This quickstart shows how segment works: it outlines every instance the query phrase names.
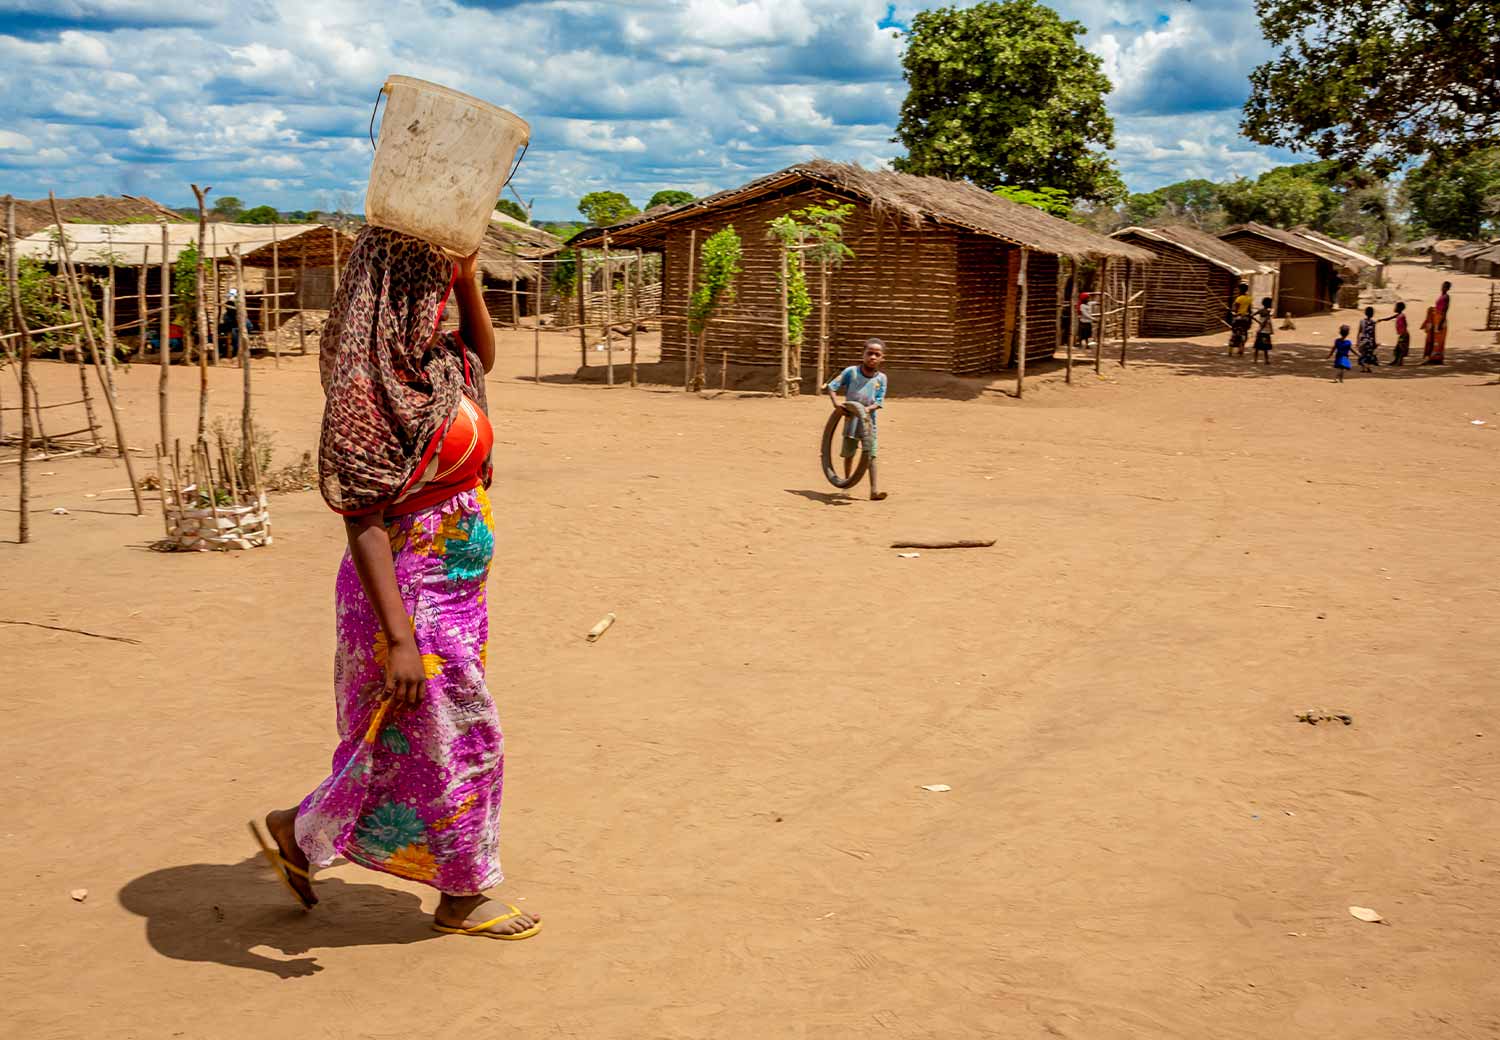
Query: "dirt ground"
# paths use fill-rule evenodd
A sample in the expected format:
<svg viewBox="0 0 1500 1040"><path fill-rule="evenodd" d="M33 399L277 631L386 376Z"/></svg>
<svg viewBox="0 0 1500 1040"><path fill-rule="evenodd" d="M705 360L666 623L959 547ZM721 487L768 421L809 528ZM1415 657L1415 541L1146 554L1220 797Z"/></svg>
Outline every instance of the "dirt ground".
<svg viewBox="0 0 1500 1040"><path fill-rule="evenodd" d="M491 675L508 737L503 893L546 920L537 940L506 945L431 933L431 892L346 864L320 874L321 907L304 917L253 854L245 820L298 799L324 775L332 745L332 586L343 530L313 491L274 498L275 547L239 554L153 554L160 511L131 516L117 460L71 459L36 466L32 545L15 545L15 468L0 466L0 619L80 627L140 644L0 623L7 843L0 1014L14 1037L575 1037L1462 1038L1500 1035L1496 888L1500 782L1496 567L1487 536L1499 506L1500 350L1481 327L1488 282L1458 276L1447 368L1382 369L1335 386L1324 353L1343 312L1280 332L1272 368L1222 356L1221 338L1134 345L1131 365L1039 374L1018 403L1005 382L966 381L949 397L903 395L899 342L880 444L890 500L878 505L832 491L814 460L826 402L571 384L577 339L544 335L544 384L530 385L531 334L505 333L489 391L497 433ZM259 421L274 434L278 464L313 446L322 403L314 357L254 364ZM120 377L135 442L155 436L157 370L140 365ZM897 555L892 540L928 537L997 538L994 549ZM1441 276L1402 264L1393 277L1420 312ZM174 423L191 429L197 373L173 370ZM212 414L238 415L238 370L213 372ZM78 385L71 369L40 365L49 400ZM1353 725L1298 723L1307 708L1352 714ZM608 610L620 620L596 645L582 636ZM1376 908L1386 924L1355 921L1350 905Z"/></svg>

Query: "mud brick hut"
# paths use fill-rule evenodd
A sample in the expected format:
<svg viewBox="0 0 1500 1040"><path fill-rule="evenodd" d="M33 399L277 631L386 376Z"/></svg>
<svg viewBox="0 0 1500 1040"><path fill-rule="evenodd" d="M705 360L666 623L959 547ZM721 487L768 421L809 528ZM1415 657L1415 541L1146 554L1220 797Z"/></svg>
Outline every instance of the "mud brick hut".
<svg viewBox="0 0 1500 1040"><path fill-rule="evenodd" d="M1357 305L1359 280L1383 266L1379 261L1335 240L1304 228L1286 230L1255 223L1246 223L1222 231L1217 236L1254 258L1277 267L1277 288L1274 294L1276 313L1300 315L1329 311L1337 307Z"/></svg>
<svg viewBox="0 0 1500 1040"><path fill-rule="evenodd" d="M1147 337L1199 336L1219 331L1240 282L1250 283L1255 300L1273 294L1275 267L1257 260L1227 242L1188 224L1157 227L1128 227L1112 233L1112 237L1151 251L1157 258L1146 270L1141 282L1145 303L1140 320L1140 334Z"/></svg>
<svg viewBox="0 0 1500 1040"><path fill-rule="evenodd" d="M658 252L664 255L662 361L683 361L688 344L687 315L693 248L732 223L743 243L743 266L727 321L710 325L706 356L744 365L774 366L780 364L780 245L769 236L770 220L814 204L853 203L842 237L855 254L831 275L828 312L831 370L856 361L868 337L885 339L892 367L970 375L1000 371L1015 362L1023 319L1027 361L1050 358L1063 341L1061 278L1069 277L1062 261L1141 267L1153 254L966 184L815 160L681 206L651 211L609 228L585 230L569 246ZM817 289L801 353L800 372L814 372L820 318ZM1024 317L1019 313L1022 254L1026 257L1027 305Z"/></svg>

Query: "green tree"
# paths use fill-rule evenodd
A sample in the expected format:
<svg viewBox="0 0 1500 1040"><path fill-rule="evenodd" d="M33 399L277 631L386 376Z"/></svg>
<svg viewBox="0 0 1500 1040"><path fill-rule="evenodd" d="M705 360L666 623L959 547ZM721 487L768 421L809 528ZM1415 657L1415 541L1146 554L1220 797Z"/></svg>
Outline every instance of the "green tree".
<svg viewBox="0 0 1500 1040"><path fill-rule="evenodd" d="M529 218L524 208L512 199L501 197L495 204L495 209L511 217L524 223L529 223Z"/></svg>
<svg viewBox="0 0 1500 1040"><path fill-rule="evenodd" d="M647 211L660 205L677 206L686 204L695 201L695 196L688 192L675 189L662 189L652 195L646 206Z"/></svg>
<svg viewBox="0 0 1500 1040"><path fill-rule="evenodd" d="M242 200L233 196L223 196L214 203L212 211L231 221L235 220L244 209Z"/></svg>
<svg viewBox="0 0 1500 1040"><path fill-rule="evenodd" d="M1370 166L1387 174L1412 157L1435 151L1453 158L1500 143L1500 7L1492 0L1373 0L1352 4L1342 0L1256 0L1263 34L1279 53L1250 73L1251 93L1244 107L1243 133L1258 143L1312 151L1321 157Z"/></svg>
<svg viewBox="0 0 1500 1040"><path fill-rule="evenodd" d="M21 308L29 329L34 330L68 324L74 320L68 301L68 290L64 276L51 274L42 260L20 257L17 261L17 281L21 302ZM38 355L46 356L70 341L77 329L31 336ZM8 283L0 266L0 330L12 331L11 301ZM83 295L85 308L91 320L95 317L95 305L91 294L85 291ZM98 332L102 338L102 328Z"/></svg>
<svg viewBox="0 0 1500 1040"><path fill-rule="evenodd" d="M733 225L729 225L705 240L700 248L696 286L692 288L688 314L690 333L697 336L697 359L690 388L702 391L706 379L706 338L709 325L719 308L733 300L735 289L735 281L742 269L742 242Z"/></svg>
<svg viewBox="0 0 1500 1040"><path fill-rule="evenodd" d="M198 254L196 243L191 243L182 249L173 265L172 294L175 320L186 329L192 329L196 335L195 325Z"/></svg>
<svg viewBox="0 0 1500 1040"><path fill-rule="evenodd" d="M262 205L243 211L237 218L238 222L248 224L275 224L281 222L281 216L275 208L268 205Z"/></svg>
<svg viewBox="0 0 1500 1040"><path fill-rule="evenodd" d="M1224 185L1219 195L1230 223L1256 222L1284 228L1300 225L1316 227L1325 208L1328 190L1307 179L1287 176L1269 180L1252 181L1242 178Z"/></svg>
<svg viewBox="0 0 1500 1040"><path fill-rule="evenodd" d="M1500 233L1500 148L1491 148L1453 163L1432 157L1407 175L1403 189L1415 223L1432 232L1446 236L1476 239L1488 234Z"/></svg>
<svg viewBox="0 0 1500 1040"><path fill-rule="evenodd" d="M992 190L995 195L1038 209L1055 216L1065 218L1071 213L1072 203L1066 193L1059 189L1046 187L1035 190L1008 186L1001 186Z"/></svg>
<svg viewBox="0 0 1500 1040"><path fill-rule="evenodd" d="M1078 41L1087 29L1079 22L1065 20L1035 0L1002 0L962 9L944 8L917 13L911 24L902 61L908 87L895 137L909 152L892 163L899 171L969 180L987 189L1008 186L1037 190L1046 185L1060 190L1072 199L1113 201L1124 196L1124 188L1113 162L1103 151L1113 146L1113 124L1103 101L1111 86L1099 59Z"/></svg>
<svg viewBox="0 0 1500 1040"><path fill-rule="evenodd" d="M614 191L599 191L586 194L579 201L578 208L592 226L601 227L611 226L636 215L640 212L625 195Z"/></svg>

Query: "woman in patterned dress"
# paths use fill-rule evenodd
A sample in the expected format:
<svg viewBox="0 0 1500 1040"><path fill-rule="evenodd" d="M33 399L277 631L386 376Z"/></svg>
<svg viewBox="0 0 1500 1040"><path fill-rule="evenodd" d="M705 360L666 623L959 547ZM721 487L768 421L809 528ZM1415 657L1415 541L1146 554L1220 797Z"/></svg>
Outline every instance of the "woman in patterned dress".
<svg viewBox="0 0 1500 1040"><path fill-rule="evenodd" d="M540 929L539 917L491 899L485 892L502 882L498 853L504 740L484 676L488 641L486 580L493 549L493 528L487 491L493 436L487 419L483 377L494 361L493 330L474 278L475 256L455 263L429 243L386 229L366 227L356 241L320 341L320 368L326 398L320 445L320 487L327 503L345 519L348 547L336 581L337 637L335 691L339 739L329 776L297 806L266 815L267 840L252 823L267 858L307 909L316 904L310 871L341 855L353 863L433 886L441 893L433 921L437 931L505 939L528 938ZM457 333L438 331L449 294L456 295L461 324Z"/></svg>

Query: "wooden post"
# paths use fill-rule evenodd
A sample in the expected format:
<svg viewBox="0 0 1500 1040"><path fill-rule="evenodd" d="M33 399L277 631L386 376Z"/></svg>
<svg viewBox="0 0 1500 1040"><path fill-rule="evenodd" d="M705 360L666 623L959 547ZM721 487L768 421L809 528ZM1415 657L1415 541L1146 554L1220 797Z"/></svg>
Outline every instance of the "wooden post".
<svg viewBox="0 0 1500 1040"><path fill-rule="evenodd" d="M586 322L586 276L585 278L586 266L583 249L575 249L575 291L577 299L579 343L581 354L581 367L589 367Z"/></svg>
<svg viewBox="0 0 1500 1040"><path fill-rule="evenodd" d="M238 245L231 247L235 273L238 305L236 311L240 344L240 358L243 375L242 424L242 454L250 452L252 443L251 380L250 345L248 335L246 308L243 304L244 292L242 259Z"/></svg>
<svg viewBox="0 0 1500 1040"><path fill-rule="evenodd" d="M510 283L510 290L512 313L512 327L518 330L521 328L520 301L520 296L518 290L518 273L522 268L514 246L511 247L512 269Z"/></svg>
<svg viewBox="0 0 1500 1040"><path fill-rule="evenodd" d="M1120 366L1126 368L1126 361L1129 337L1130 304L1131 306L1132 260L1126 259L1125 264L1122 320Z"/></svg>
<svg viewBox="0 0 1500 1040"><path fill-rule="evenodd" d="M819 341L817 370L818 392L821 393L828 380L827 370L829 347L829 262L825 257L821 262Z"/></svg>
<svg viewBox="0 0 1500 1040"><path fill-rule="evenodd" d="M275 338L273 342L273 367L279 367L280 358L282 301L279 262L279 239L278 226L273 223L272 228L273 263L272 268L272 280L274 299L273 309Z"/></svg>
<svg viewBox="0 0 1500 1040"><path fill-rule="evenodd" d="M136 506L136 515L143 514L143 505L111 384L102 368L98 347L84 304L81 285L71 263L70 250L65 237L60 235L60 247L62 255L62 268L70 288L70 301L75 321L81 321L97 377L100 381L113 424L119 453L124 462ZM91 427L95 420L85 377L84 384L84 400ZM62 226L56 205L55 195L49 192L49 200L60 231ZM93 431L95 443L99 440L96 426Z"/></svg>
<svg viewBox="0 0 1500 1040"><path fill-rule="evenodd" d="M1071 284L1067 302L1068 322L1068 334L1066 358L1066 383L1072 384L1073 353L1076 346L1078 326L1078 305L1079 287L1081 283L1077 258L1069 260Z"/></svg>
<svg viewBox="0 0 1500 1040"><path fill-rule="evenodd" d="M1104 300L1105 307L1095 307L1096 312L1093 330L1094 346L1094 366L1096 374L1102 375L1102 343L1107 307L1107 295L1104 290L1108 284L1107 278L1109 265L1108 256L1100 259L1098 286L1092 297Z"/></svg>
<svg viewBox="0 0 1500 1040"><path fill-rule="evenodd" d="M197 201L199 218L197 270L196 274L195 314L200 341L198 355L200 382L200 393L196 435L201 438L205 435L207 403L209 392L208 369L208 358L209 342L207 325L208 321L204 282L204 251L207 245L206 236L207 225L205 199L208 189L201 189L195 184L191 185Z"/></svg>
<svg viewBox="0 0 1500 1040"><path fill-rule="evenodd" d="M147 306L147 283L149 271L149 245L143 245L142 260L138 275L137 290L137 301L138 311L136 327L138 343L138 355L142 361L145 357L146 331L148 327Z"/></svg>
<svg viewBox="0 0 1500 1040"><path fill-rule="evenodd" d="M778 397L788 398L790 336L789 323L789 269L787 248L784 243L780 248L781 302L780 328L781 334L781 346Z"/></svg>
<svg viewBox="0 0 1500 1040"><path fill-rule="evenodd" d="M340 284L339 261L339 251L338 232L337 228L330 228L332 241L332 273L331 277L333 293L336 294Z"/></svg>
<svg viewBox="0 0 1500 1040"><path fill-rule="evenodd" d="M606 231L603 236L603 267L604 283L603 306L603 330L606 349L607 363L606 384L614 386L613 344L611 332L612 316L611 302L613 293L611 261L609 251L609 237Z"/></svg>
<svg viewBox="0 0 1500 1040"><path fill-rule="evenodd" d="M115 358L115 340L116 282L113 247L112 241L108 261L108 270L104 304L106 313L104 329L106 350L105 355L105 370L112 390Z"/></svg>
<svg viewBox="0 0 1500 1040"><path fill-rule="evenodd" d="M171 309L170 305L171 279L169 233L167 224L163 221L161 225L162 252L160 298L161 302L161 312L159 324L160 372L158 393L161 441L170 444L170 430L168 414Z"/></svg>
<svg viewBox="0 0 1500 1040"><path fill-rule="evenodd" d="M637 346L637 330L640 320L640 305L643 277L643 251L638 247L635 252L635 262L633 270L632 289L630 355L630 387L638 387Z"/></svg>
<svg viewBox="0 0 1500 1040"><path fill-rule="evenodd" d="M31 379L30 375L31 345L29 331L23 310L18 281L18 267L15 254L16 230L14 198L6 195L6 269L13 329L19 339L20 362L21 422L18 500L19 517L18 530L18 541L25 544L30 540L29 523L29 459L31 448Z"/></svg>
<svg viewBox="0 0 1500 1040"><path fill-rule="evenodd" d="M212 315L214 343L211 359L215 366L222 355L220 348L220 330L222 323L222 296L220 273L217 252L216 227L210 227L211 241L210 260L212 275L212 284L213 304Z"/></svg>
<svg viewBox="0 0 1500 1040"><path fill-rule="evenodd" d="M1028 266L1029 249L1023 246L1021 250L1019 275L1018 334L1018 349L1016 396L1019 400L1024 395L1024 386L1027 349Z"/></svg>
<svg viewBox="0 0 1500 1040"><path fill-rule="evenodd" d="M536 286L535 293L536 301L533 312L534 383L540 386L540 318L542 310L542 275L543 269L542 262L538 261L536 268Z"/></svg>
<svg viewBox="0 0 1500 1040"><path fill-rule="evenodd" d="M697 228L690 230L690 237L688 259L688 271L685 302L685 312L690 318L695 287L695 273ZM684 390L690 390L693 354L693 339L690 320L684 327ZM665 336L665 321L661 335Z"/></svg>
<svg viewBox="0 0 1500 1040"><path fill-rule="evenodd" d="M306 263L306 241L299 243L299 259L297 289L297 312L299 343L299 355L306 356L306 326L304 302Z"/></svg>

